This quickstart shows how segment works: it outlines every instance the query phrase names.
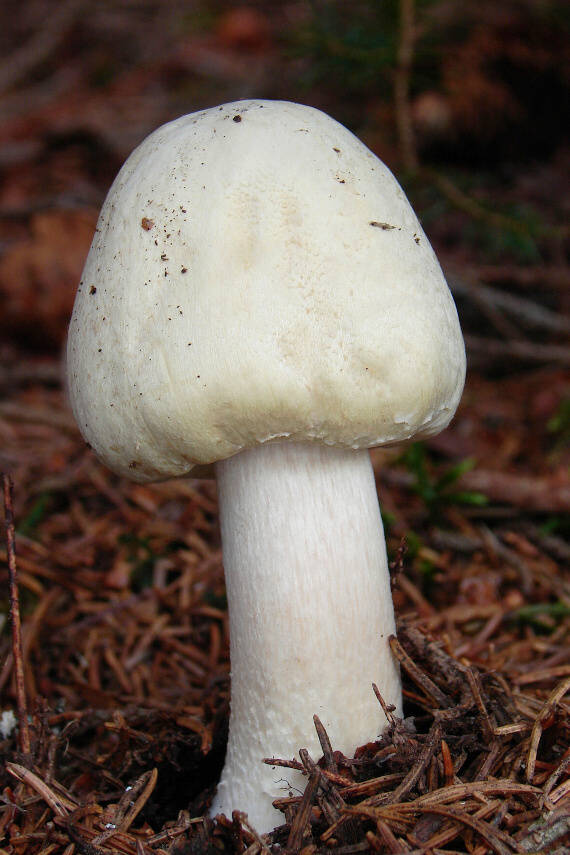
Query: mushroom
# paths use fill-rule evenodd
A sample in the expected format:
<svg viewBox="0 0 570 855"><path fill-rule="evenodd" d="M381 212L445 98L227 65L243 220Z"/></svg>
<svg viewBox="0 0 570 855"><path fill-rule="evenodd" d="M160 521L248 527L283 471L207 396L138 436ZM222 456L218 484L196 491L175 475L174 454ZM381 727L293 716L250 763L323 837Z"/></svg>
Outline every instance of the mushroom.
<svg viewBox="0 0 570 855"><path fill-rule="evenodd" d="M302 745L318 753L312 715L319 716L336 748L348 754L383 731L383 714L370 685L376 682L386 702L401 714L401 684L387 641L395 631L384 537L369 449L433 435L446 427L455 412L464 383L465 353L456 310L436 257L404 193L388 169L347 129L317 109L286 102L251 100L227 104L182 117L156 130L130 155L107 196L79 287L68 336L68 388L78 426L99 457L115 472L141 482L199 474L217 474L231 638L231 708L229 746L212 812L243 809L260 832L272 829L282 818L271 802L300 783L301 778L262 762L264 757L290 756Z"/></svg>

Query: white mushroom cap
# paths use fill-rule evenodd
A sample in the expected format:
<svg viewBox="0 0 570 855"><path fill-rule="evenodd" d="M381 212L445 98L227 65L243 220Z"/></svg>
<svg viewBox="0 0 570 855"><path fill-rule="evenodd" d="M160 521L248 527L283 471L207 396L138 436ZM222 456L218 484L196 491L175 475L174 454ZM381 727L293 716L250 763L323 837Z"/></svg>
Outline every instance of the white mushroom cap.
<svg viewBox="0 0 570 855"><path fill-rule="evenodd" d="M283 439L359 449L436 434L450 422L464 384L465 354L456 311L438 262L404 194L389 170L348 130L316 109L291 103L253 100L236 102L188 115L159 128L136 149L119 173L104 204L75 303L68 339L68 379L72 405L82 433L109 468L140 481L184 475L196 464L209 464L270 440Z"/></svg>

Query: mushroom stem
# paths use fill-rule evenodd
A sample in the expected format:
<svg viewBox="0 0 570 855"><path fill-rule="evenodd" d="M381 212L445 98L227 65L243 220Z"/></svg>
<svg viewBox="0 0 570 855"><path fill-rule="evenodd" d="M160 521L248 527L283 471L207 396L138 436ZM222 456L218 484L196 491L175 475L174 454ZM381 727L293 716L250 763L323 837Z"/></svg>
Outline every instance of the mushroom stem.
<svg viewBox="0 0 570 855"><path fill-rule="evenodd" d="M300 774L261 763L264 757L291 758L303 746L317 757L321 754L312 719L316 712L328 732L333 748L351 755L358 746L377 737L387 723L370 685L376 682L385 700L401 712L400 678L387 642L395 627L382 523L369 453L302 443L282 442L262 445L216 463L230 622L231 656L231 710L229 740L224 770L211 813L245 810L257 831L266 832L283 822L283 815L272 807L271 801L303 786Z"/></svg>

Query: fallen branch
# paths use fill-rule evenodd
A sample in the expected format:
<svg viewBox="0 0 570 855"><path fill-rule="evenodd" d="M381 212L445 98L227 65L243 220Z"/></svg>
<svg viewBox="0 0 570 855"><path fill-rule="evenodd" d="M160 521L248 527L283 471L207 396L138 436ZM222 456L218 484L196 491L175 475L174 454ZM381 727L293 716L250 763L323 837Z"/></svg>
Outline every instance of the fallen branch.
<svg viewBox="0 0 570 855"><path fill-rule="evenodd" d="M565 513L570 511L570 483L552 479L537 477L522 476L503 472L480 469L474 469L461 476L460 483L462 489L483 493L490 501L501 502L531 511L535 511Z"/></svg>
<svg viewBox="0 0 570 855"><path fill-rule="evenodd" d="M475 269L475 275L484 282L512 283L535 291L537 287L545 284L554 289L568 289L569 273L567 266L549 266L541 265L529 267L524 267L512 265L483 265Z"/></svg>
<svg viewBox="0 0 570 855"><path fill-rule="evenodd" d="M545 512L566 513L570 511L570 484L559 477L548 479L541 477L524 476L492 470L487 470L477 468L463 474L457 483L461 490L483 494L490 502L501 503L523 509L529 512ZM380 472L380 480L388 486L395 486L406 489L413 489L416 481L414 474L396 468L384 467ZM470 537L462 539L465 548L474 546L474 539ZM486 517L490 518L492 509L485 507L484 512Z"/></svg>
<svg viewBox="0 0 570 855"><path fill-rule="evenodd" d="M482 363L491 363L498 358L505 357L511 360L516 359L524 362L543 363L548 363L566 366L570 364L570 348L562 345L552 345L516 340L503 341L491 338L469 335L465 335L465 341L468 355L468 359L475 360L479 366Z"/></svg>
<svg viewBox="0 0 570 855"><path fill-rule="evenodd" d="M517 296L485 285L478 281L459 276L455 271L445 274L449 285L453 294L475 302L483 307L502 310L521 320L531 327L563 333L570 335L570 319L551 310L527 298Z"/></svg>

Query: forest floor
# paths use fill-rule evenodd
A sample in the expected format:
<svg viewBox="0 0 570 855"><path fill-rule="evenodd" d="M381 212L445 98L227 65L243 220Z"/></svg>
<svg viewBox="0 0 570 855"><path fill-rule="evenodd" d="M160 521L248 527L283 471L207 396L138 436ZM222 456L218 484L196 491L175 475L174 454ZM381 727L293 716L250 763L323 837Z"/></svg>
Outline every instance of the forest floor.
<svg viewBox="0 0 570 855"><path fill-rule="evenodd" d="M79 435L62 387L61 351L74 293L103 197L116 171L133 146L157 125L182 112L240 97L284 97L316 104L351 125L379 155L398 168L398 139L384 130L393 116L383 97L369 94L356 104L316 74L317 59L329 74L330 54L306 57L291 34L309 31L299 3L275 3L275 20L258 9L249 20L214 13L180 26L184 3L157 4L155 27L145 2L103 4L61 3L57 19L36 30L44 4L8 4L13 16L3 37L19 47L0 67L0 225L0 335L0 470L5 471L6 544L0 548L0 573L7 592L14 526L22 642L21 654L10 632L8 592L2 599L0 755L0 852L34 855L248 852L359 853L568 853L570 845L570 480L570 382L567 147L553 144L546 158L527 156L483 167L473 143L470 164L443 170L435 155L401 176L446 272L466 338L469 377L453 424L437 438L402 449L374 450L373 459L387 536L398 630L392 649L402 668L405 703L403 722L386 712L387 728L349 758L340 755L319 728L323 757L282 758L284 766L305 772L307 788L282 798L283 825L262 838L243 816L204 818L223 764L229 707L228 629L215 482L188 479L143 486L115 477L98 462ZM356 118L359 108L368 118L361 128ZM19 704L19 729L11 726Z"/></svg>

